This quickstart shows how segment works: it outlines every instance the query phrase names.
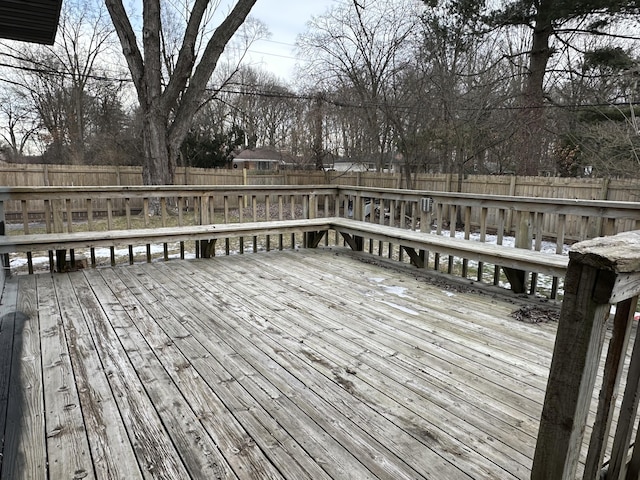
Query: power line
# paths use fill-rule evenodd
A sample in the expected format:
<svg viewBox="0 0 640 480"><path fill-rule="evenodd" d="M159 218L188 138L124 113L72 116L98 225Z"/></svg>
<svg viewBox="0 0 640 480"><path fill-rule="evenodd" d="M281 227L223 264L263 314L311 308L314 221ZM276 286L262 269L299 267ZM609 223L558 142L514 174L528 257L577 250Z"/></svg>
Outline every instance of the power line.
<svg viewBox="0 0 640 480"><path fill-rule="evenodd" d="M558 104L546 104L540 107L534 107L518 105L509 105L485 107L458 107L458 111L476 112L481 111L515 111L535 108L550 109L576 109L623 107L632 107L639 106L640 102L614 102L608 103ZM314 95L302 94L291 92L276 92L258 89L255 85L231 82L226 85L238 87L237 89L225 87L207 89L207 91L235 95L253 96L267 98L287 100L298 100L309 101L318 97ZM350 102L331 98L325 95L321 98L326 103L339 107L345 108L366 109L377 108L381 109L412 110L415 106L407 105L393 104L381 102ZM60 76L64 77L70 75L69 73L53 69L14 65L0 62L0 66L22 71ZM119 78L89 74L84 77L92 80L125 83L133 83L129 77L123 77ZM13 84L17 83L0 78L0 80Z"/></svg>

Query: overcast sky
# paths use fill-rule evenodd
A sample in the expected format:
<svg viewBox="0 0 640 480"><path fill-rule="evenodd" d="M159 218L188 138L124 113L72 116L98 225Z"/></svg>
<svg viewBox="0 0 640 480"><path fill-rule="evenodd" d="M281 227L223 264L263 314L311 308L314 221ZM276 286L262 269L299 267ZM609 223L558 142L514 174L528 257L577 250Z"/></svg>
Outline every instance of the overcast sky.
<svg viewBox="0 0 640 480"><path fill-rule="evenodd" d="M271 34L270 40L256 42L251 49L251 64L272 72L282 79L288 80L292 78L295 61L294 45L298 35L306 30L306 25L312 16L322 14L330 7L340 0L258 0L252 10L251 15L266 24Z"/></svg>

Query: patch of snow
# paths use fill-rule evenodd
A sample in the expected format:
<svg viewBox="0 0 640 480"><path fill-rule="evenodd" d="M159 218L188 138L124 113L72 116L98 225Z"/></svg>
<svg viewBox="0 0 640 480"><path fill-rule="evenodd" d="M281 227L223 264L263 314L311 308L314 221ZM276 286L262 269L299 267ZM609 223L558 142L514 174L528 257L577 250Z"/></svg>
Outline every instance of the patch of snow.
<svg viewBox="0 0 640 480"><path fill-rule="evenodd" d="M382 277L374 277L367 279L371 282L380 283L384 281L386 279Z"/></svg>
<svg viewBox="0 0 640 480"><path fill-rule="evenodd" d="M410 315L418 316L419 312L416 311L408 308L401 305L396 304L392 302L384 301L381 302L391 307L399 310L405 313L412 314Z"/></svg>
<svg viewBox="0 0 640 480"><path fill-rule="evenodd" d="M408 290L405 287L393 286L382 285L383 290L384 289L386 293L393 294L399 297L406 297L408 296L404 293Z"/></svg>

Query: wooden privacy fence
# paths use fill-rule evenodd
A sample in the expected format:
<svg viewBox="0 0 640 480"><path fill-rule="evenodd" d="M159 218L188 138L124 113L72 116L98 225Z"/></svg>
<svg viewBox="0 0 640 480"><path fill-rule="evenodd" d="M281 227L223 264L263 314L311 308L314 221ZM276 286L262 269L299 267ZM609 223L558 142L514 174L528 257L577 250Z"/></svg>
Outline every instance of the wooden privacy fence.
<svg viewBox="0 0 640 480"><path fill-rule="evenodd" d="M640 201L640 178L582 178L484 175L468 175L461 178L455 174L415 174L413 178L413 189L418 190L465 193L590 200ZM358 172L283 171L267 171L228 169L206 169L187 167L178 167L174 176L174 185L222 185L285 186L320 185L349 186L380 188L408 188L400 173ZM142 182L142 168L131 166L95 166L8 164L0 164L0 186L140 186Z"/></svg>

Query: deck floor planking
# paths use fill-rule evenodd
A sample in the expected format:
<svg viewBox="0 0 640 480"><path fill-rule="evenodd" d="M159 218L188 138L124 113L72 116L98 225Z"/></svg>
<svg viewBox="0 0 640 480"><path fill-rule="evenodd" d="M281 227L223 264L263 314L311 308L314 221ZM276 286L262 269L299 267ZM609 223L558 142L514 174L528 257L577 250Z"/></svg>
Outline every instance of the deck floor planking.
<svg viewBox="0 0 640 480"><path fill-rule="evenodd" d="M524 300L495 296L424 279L401 269L386 268L330 249L287 251L85 270L68 274L21 276L8 280L0 310L1 318L0 415L4 441L0 478L280 478L294 479L391 478L528 478L554 338L553 324L523 324L509 316Z"/></svg>

